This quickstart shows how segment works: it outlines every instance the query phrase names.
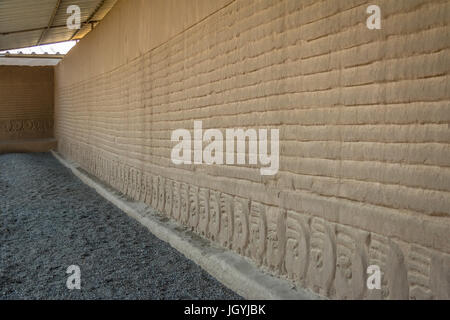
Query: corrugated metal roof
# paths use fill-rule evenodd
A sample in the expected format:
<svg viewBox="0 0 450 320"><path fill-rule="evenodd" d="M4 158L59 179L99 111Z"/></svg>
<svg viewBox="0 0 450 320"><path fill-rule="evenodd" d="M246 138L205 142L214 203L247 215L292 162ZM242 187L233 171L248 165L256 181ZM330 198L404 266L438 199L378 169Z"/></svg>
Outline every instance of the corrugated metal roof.
<svg viewBox="0 0 450 320"><path fill-rule="evenodd" d="M117 0L42 0L38 1L34 0L0 0L0 50L6 50L58 42L74 39L79 39L85 36L109 11L113 7ZM68 17L67 8L70 5L79 5L81 12L81 29L77 30L71 30L66 27L66 22Z"/></svg>
<svg viewBox="0 0 450 320"><path fill-rule="evenodd" d="M31 66L45 66L49 65L53 66L58 64L60 61L60 59L40 58L12 58L0 57L0 66L3 65L13 65L18 66L16 65Z"/></svg>

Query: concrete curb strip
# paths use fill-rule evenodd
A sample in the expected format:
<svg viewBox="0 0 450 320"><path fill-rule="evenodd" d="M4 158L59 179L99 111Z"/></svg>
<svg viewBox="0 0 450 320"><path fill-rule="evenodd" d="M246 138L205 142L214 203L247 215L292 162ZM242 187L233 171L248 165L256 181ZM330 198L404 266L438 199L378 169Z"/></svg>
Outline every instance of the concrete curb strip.
<svg viewBox="0 0 450 320"><path fill-rule="evenodd" d="M308 300L321 298L308 290L302 289L294 289L291 283L286 280L280 279L265 273L245 258L227 250L212 245L208 240L201 238L164 216L158 215L156 211L145 204L128 200L117 192L101 183L96 179L83 172L75 163L63 159L58 153L51 151L54 157L73 172L83 182L96 190L99 194L146 227L158 238L168 243L188 258L196 263L220 282L246 299L263 299Z"/></svg>

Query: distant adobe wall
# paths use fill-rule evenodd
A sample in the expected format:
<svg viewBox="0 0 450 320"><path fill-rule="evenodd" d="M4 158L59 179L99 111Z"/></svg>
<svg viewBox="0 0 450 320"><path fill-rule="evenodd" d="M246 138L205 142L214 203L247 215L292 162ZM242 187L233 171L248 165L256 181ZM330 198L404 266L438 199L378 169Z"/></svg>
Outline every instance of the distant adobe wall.
<svg viewBox="0 0 450 320"><path fill-rule="evenodd" d="M54 70L53 66L38 67L18 66L0 66L0 142L11 141L22 139L47 138L53 137Z"/></svg>
<svg viewBox="0 0 450 320"><path fill-rule="evenodd" d="M422 0L325 0L133 1L120 1L102 22L78 44L56 68L56 133L59 151L105 182L136 200L143 201L207 238L250 258L263 268L331 298L450 298L450 71L449 2ZM171 162L171 131L184 128L192 131L194 120L203 120L203 128L276 128L280 130L280 168L275 176L261 176L258 165L176 165ZM382 11L382 30L369 30L366 26L368 4L378 4ZM378 265L383 273L382 290L368 290L366 286L368 265Z"/></svg>

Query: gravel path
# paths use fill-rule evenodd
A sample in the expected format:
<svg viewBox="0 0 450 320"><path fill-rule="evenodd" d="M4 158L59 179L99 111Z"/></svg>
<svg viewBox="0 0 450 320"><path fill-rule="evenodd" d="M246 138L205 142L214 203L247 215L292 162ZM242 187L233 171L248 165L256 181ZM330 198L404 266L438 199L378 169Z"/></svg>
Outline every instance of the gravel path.
<svg viewBox="0 0 450 320"><path fill-rule="evenodd" d="M226 288L195 264L166 243L155 237L144 227L104 199L92 189L85 185L48 153L34 154L14 154L0 155L0 299L241 299L238 295ZM81 290L69 290L66 286L67 277L66 270L70 265L78 265L81 270Z"/></svg>

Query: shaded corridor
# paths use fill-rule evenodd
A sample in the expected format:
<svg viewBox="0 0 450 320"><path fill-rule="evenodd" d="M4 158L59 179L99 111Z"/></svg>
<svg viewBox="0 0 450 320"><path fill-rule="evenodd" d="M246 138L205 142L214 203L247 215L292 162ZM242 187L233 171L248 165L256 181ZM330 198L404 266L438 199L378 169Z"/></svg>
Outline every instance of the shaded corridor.
<svg viewBox="0 0 450 320"><path fill-rule="evenodd" d="M236 299L241 297L226 288L195 264L166 243L153 236L147 229L121 211L83 183L48 153L31 154L9 154L0 156L0 299ZM69 290L66 286L66 268L71 265L78 265L81 270L81 290Z"/></svg>

